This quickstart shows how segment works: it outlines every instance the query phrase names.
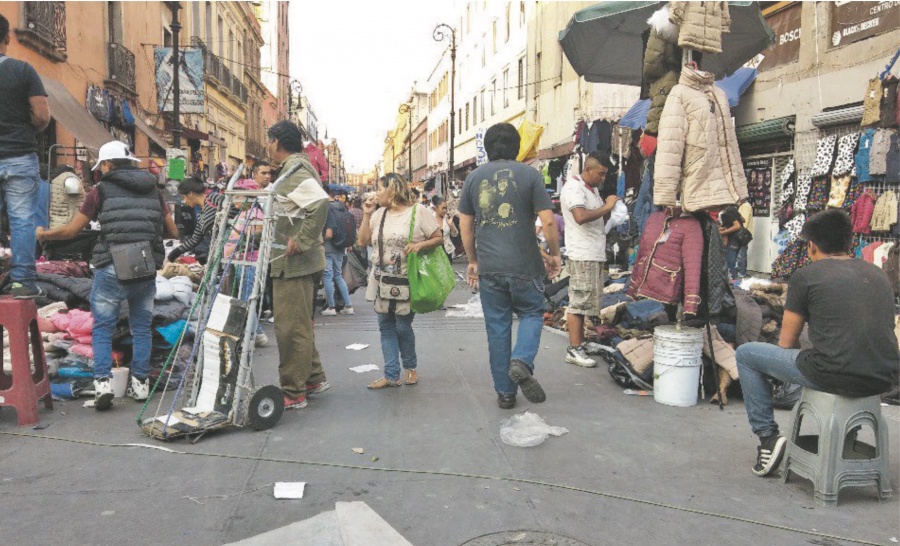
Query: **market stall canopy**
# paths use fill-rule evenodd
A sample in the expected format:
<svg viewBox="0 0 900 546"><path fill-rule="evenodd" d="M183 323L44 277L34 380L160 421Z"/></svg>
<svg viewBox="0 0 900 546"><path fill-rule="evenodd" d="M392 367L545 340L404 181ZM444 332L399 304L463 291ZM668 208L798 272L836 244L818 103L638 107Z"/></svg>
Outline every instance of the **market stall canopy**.
<svg viewBox="0 0 900 546"><path fill-rule="evenodd" d="M668 2L650 1L614 1L600 3L575 13L565 29L560 32L559 40L570 63L577 73L588 82L641 85L644 44L643 33L649 29L647 19ZM722 35L722 54L703 53L701 68L720 78L732 73L773 43L775 35L763 18L757 2L729 2L729 10L732 20L731 31Z"/></svg>
<svg viewBox="0 0 900 546"><path fill-rule="evenodd" d="M329 190L338 193L352 193L357 191L357 188L348 185L334 184L329 184L325 187Z"/></svg>
<svg viewBox="0 0 900 546"><path fill-rule="evenodd" d="M716 86L726 92L730 108L738 105L740 97L749 87L758 75L758 71L752 68L742 67L729 76L715 82ZM619 121L620 126L638 129L645 127L652 99L643 99L635 103L632 107Z"/></svg>
<svg viewBox="0 0 900 546"><path fill-rule="evenodd" d="M87 110L84 106L75 99L62 83L45 76L41 76L41 80L48 95L48 102L52 117L78 140L80 144L89 150L95 158L100 147L108 142L116 140Z"/></svg>
<svg viewBox="0 0 900 546"><path fill-rule="evenodd" d="M148 137L151 141L164 150L168 148L169 144L148 124L139 116L135 116L135 126Z"/></svg>
<svg viewBox="0 0 900 546"><path fill-rule="evenodd" d="M525 161L537 157L540 139L543 132L543 126L538 124L533 123L527 120L523 120L518 130L520 137L520 149L517 157L517 161Z"/></svg>

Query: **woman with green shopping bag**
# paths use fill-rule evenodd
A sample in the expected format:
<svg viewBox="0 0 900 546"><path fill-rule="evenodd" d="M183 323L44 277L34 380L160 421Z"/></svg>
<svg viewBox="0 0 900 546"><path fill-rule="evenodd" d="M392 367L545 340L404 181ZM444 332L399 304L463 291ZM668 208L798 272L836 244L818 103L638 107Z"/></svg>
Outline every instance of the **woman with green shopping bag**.
<svg viewBox="0 0 900 546"><path fill-rule="evenodd" d="M390 173L379 180L375 198L366 201L363 206L363 219L358 235L358 244L363 247L372 245L373 252L366 297L367 301L374 301L379 324L384 362L384 376L368 385L371 390L418 383L415 336L412 326L414 315L410 302L410 289L407 274L407 256L442 246L442 231L431 212L418 204L406 181L398 175ZM400 379L401 358L405 372L403 380Z"/></svg>

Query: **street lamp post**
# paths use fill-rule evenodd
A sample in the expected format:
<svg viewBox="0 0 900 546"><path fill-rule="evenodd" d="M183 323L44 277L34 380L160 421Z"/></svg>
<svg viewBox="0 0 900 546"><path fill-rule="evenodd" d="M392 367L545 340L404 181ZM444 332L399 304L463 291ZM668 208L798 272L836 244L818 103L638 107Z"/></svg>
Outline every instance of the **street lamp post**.
<svg viewBox="0 0 900 546"><path fill-rule="evenodd" d="M180 31L182 27L179 20L179 11L181 8L180 2L169 2L169 7L172 14L172 20L170 26L172 32L173 42L172 54L174 79L173 80L173 121L174 121L172 134L173 138L173 148L181 148L181 142L182 128L180 118L180 73L181 67L180 63L182 54L179 47Z"/></svg>
<svg viewBox="0 0 900 546"><path fill-rule="evenodd" d="M450 49L451 55L451 73L450 92L451 96L450 109L450 122L449 177L451 181L455 180L454 158L455 136L455 70L456 48L455 30L447 24L442 23L435 27L433 34L433 39L438 42L445 40L449 36L451 45ZM439 193L445 194L440 188L436 188Z"/></svg>
<svg viewBox="0 0 900 546"><path fill-rule="evenodd" d="M400 105L399 109L399 113L406 113L408 118L408 182L412 182L413 175L412 166L412 152L411 148L412 142L411 124L412 112L412 107L408 104L405 103Z"/></svg>
<svg viewBox="0 0 900 546"><path fill-rule="evenodd" d="M289 82L288 109L288 119L296 122L298 126L302 126L299 122L299 115L302 105L302 85L298 80L294 79ZM298 119L295 120L291 120L292 115L296 112ZM297 103L295 107L293 104L295 94Z"/></svg>

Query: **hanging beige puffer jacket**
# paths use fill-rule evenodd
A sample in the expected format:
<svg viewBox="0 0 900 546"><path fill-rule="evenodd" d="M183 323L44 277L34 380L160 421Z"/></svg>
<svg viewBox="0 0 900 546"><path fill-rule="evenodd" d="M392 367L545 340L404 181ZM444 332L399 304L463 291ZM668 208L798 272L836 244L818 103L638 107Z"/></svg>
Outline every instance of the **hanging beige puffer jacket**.
<svg viewBox="0 0 900 546"><path fill-rule="evenodd" d="M654 136L658 135L658 125L668 95L673 87L678 84L682 63L682 50L676 45L678 38L679 28L670 22L668 7L665 7L655 13L648 21L651 26L651 33L648 40L643 63L643 81L649 85L649 96L651 104L647 117L645 132Z"/></svg>
<svg viewBox="0 0 900 546"><path fill-rule="evenodd" d="M49 228L52 229L65 225L74 218L85 196L83 186L80 180L73 172L63 172L54 178L51 183L49 213ZM65 183L68 178L73 178L78 180L77 188L78 186L79 193L71 195L67 194Z"/></svg>
<svg viewBox="0 0 900 546"><path fill-rule="evenodd" d="M707 53L722 53L722 34L730 32L731 21L727 1L677 1L669 3L670 21L680 27L678 46Z"/></svg>
<svg viewBox="0 0 900 546"><path fill-rule="evenodd" d="M654 178L654 204L658 206L675 206L680 197L682 209L689 212L735 204L749 197L733 122L725 93L713 85L714 79L712 74L685 66L682 71L680 82L671 92L667 100L660 123Z"/></svg>

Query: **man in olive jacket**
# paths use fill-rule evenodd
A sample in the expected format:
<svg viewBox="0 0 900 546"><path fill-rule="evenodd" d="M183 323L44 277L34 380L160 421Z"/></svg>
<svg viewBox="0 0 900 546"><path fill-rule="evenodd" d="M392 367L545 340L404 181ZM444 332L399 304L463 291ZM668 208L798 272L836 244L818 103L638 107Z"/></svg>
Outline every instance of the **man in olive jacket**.
<svg viewBox="0 0 900 546"><path fill-rule="evenodd" d="M277 187L275 209L277 217L272 252L271 273L273 284L275 331L279 353L279 373L286 409L305 408L308 404L305 396L323 392L329 388L316 346L312 318L317 281L325 266L325 256L322 233L326 220L329 201L315 170L302 150L302 136L298 127L290 121L280 121L267 131L270 156L280 165L280 172L286 172L299 163L299 169Z"/></svg>

